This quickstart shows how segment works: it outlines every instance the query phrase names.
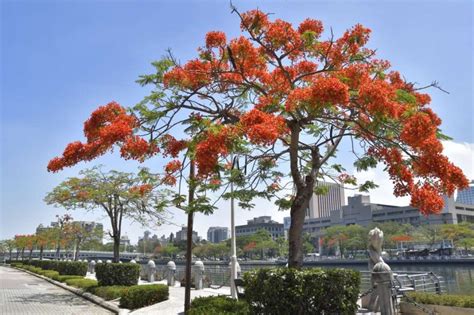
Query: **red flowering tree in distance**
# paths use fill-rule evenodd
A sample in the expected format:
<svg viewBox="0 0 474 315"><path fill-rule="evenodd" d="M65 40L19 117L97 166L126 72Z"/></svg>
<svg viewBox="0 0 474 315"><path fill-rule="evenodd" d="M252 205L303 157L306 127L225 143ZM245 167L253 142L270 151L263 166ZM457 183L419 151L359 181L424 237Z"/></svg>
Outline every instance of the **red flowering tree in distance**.
<svg viewBox="0 0 474 315"><path fill-rule="evenodd" d="M332 165L328 162L344 138L352 145L357 169L362 171L383 162L393 182L395 196L411 195L411 204L425 214L438 213L443 207L442 193L450 195L458 188L466 187L468 182L460 169L452 164L442 153L441 119L429 108L430 97L421 90L438 86L434 83L421 88L405 81L398 72L390 70L389 62L375 58L375 51L366 47L371 31L358 23L337 38L331 33L328 39L322 39L323 25L319 20L307 19L296 26L280 19L270 20L267 14L257 10L241 13L233 9L240 20L242 36L228 40L223 32L209 32L197 58L181 65L171 55L154 63L156 73L140 77L139 83L154 85L153 92L134 108L136 119L114 103L102 108L103 113L87 122L85 128L87 143L74 143L69 145L62 156L51 161L48 168L55 171L83 160L89 160L103 153L118 142L125 158L143 159L157 153L160 144L166 155L180 159L167 167L172 177L188 166L178 153L186 148L188 157L196 162L198 180L209 185L221 185L223 177L232 180L237 188L233 195L245 206L251 206L250 201L254 196L275 197L281 209L290 209L291 223L289 234L289 267L301 267L303 258L302 231L305 212L318 180L328 175L341 183L356 184L353 176L347 175L341 165ZM281 196L282 179L288 175L293 186L289 196ZM139 126L147 136L147 141L134 135L133 129ZM375 183L368 182L357 185L363 191L374 187ZM184 131L191 131L188 141L176 140L184 135ZM230 154L238 156L230 165L224 162Z"/></svg>
<svg viewBox="0 0 474 315"><path fill-rule="evenodd" d="M105 172L99 167L81 171L79 177L69 178L53 189L45 198L46 202L69 210L76 209L85 209L89 211L99 209L104 211L110 220L111 228L109 235L113 239L114 262L119 262L119 252L123 218L128 218L144 225L159 224L163 218L163 212L166 206L166 191L160 191L156 189L160 182L155 174L150 174L146 169L142 169L138 175L115 171ZM81 231L75 229L72 222L68 219L61 227L61 235L72 237L76 242L80 235L76 235Z"/></svg>

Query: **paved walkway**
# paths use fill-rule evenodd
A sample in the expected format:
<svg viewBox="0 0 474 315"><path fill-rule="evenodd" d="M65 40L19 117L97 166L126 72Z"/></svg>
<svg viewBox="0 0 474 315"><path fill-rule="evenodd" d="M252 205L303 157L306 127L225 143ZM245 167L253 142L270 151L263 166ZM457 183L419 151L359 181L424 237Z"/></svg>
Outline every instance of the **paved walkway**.
<svg viewBox="0 0 474 315"><path fill-rule="evenodd" d="M11 315L9 314L56 315L71 315L86 315L112 314L111 312L99 306L72 293L41 279L21 271L6 267L0 266L0 314Z"/></svg>
<svg viewBox="0 0 474 315"><path fill-rule="evenodd" d="M171 315L184 314L184 300L185 292L184 287L169 287L169 299L165 301L134 311L129 314L134 315L146 315L150 314ZM230 287L223 287L219 289L206 288L202 290L197 290L191 289L191 299L200 296L223 295L230 295ZM166 281L160 281L155 283L161 283L166 284Z"/></svg>

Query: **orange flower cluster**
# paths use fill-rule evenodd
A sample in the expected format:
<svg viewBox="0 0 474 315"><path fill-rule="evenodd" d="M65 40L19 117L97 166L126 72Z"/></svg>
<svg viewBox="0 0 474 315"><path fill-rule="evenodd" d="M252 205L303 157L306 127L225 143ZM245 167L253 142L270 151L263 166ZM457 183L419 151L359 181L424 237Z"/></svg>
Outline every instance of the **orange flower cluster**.
<svg viewBox="0 0 474 315"><path fill-rule="evenodd" d="M373 81L366 81L360 86L359 95L359 100L370 114L375 115L381 115L393 118L397 118L400 116L402 109L399 103L394 101L396 95L394 87L384 80L375 80Z"/></svg>
<svg viewBox="0 0 474 315"><path fill-rule="evenodd" d="M196 147L195 160L198 167L198 175L204 177L214 172L218 163L219 157L227 155L232 144L237 135L237 131L235 127L231 126L220 126L219 131L208 130L202 140L198 143Z"/></svg>
<svg viewBox="0 0 474 315"><path fill-rule="evenodd" d="M164 135L161 139L161 143L163 150L164 157L169 155L174 158L176 158L182 150L183 150L187 147L188 143L186 140L178 140L172 136L168 134Z"/></svg>
<svg viewBox="0 0 474 315"><path fill-rule="evenodd" d="M165 172L168 174L172 174L180 170L182 166L182 164L180 160L171 160L165 167Z"/></svg>
<svg viewBox="0 0 474 315"><path fill-rule="evenodd" d="M206 46L208 49L218 47L224 47L226 44L226 37L225 33L218 31L213 31L215 32L211 32L207 33L206 38Z"/></svg>
<svg viewBox="0 0 474 315"><path fill-rule="evenodd" d="M134 194L139 194L140 196L144 196L152 191L153 187L151 184L144 184L136 186L130 188L130 192Z"/></svg>
<svg viewBox="0 0 474 315"><path fill-rule="evenodd" d="M391 237L391 240L397 242L405 242L412 241L413 239L413 237L409 235L396 235Z"/></svg>
<svg viewBox="0 0 474 315"><path fill-rule="evenodd" d="M112 102L104 106L99 107L84 124L84 133L87 139L86 144L79 141L70 143L64 150L62 157L57 157L51 160L48 165L48 171L56 172L66 167L74 165L81 161L89 161L103 154L112 148L113 144L123 144L122 153L122 157L140 159L147 154L151 155L157 152L157 148L143 140L133 136L133 129L139 126L136 117L127 114L125 109L115 102Z"/></svg>
<svg viewBox="0 0 474 315"><path fill-rule="evenodd" d="M287 132L287 129L285 121L283 117L265 113L257 109L254 109L242 115L240 122L244 131L244 132L251 142L258 145L272 145L280 137Z"/></svg>
<svg viewBox="0 0 474 315"><path fill-rule="evenodd" d="M188 89L195 90L209 83L211 78L211 62L196 59L188 62L182 67L175 67L170 71L165 74L163 79L166 86L177 86Z"/></svg>

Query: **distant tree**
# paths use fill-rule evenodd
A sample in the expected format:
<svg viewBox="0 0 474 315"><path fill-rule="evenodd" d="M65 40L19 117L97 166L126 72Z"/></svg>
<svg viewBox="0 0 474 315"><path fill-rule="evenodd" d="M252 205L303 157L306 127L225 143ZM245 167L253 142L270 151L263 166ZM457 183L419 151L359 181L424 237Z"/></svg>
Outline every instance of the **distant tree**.
<svg viewBox="0 0 474 315"><path fill-rule="evenodd" d="M15 241L12 239L5 239L0 242L2 250L4 253L8 252L9 254L9 259L12 260L12 255L13 251L15 248Z"/></svg>
<svg viewBox="0 0 474 315"><path fill-rule="evenodd" d="M44 249L50 247L54 247L56 243L57 239L56 234L57 234L54 228L47 228L40 231L36 234L36 243L40 250L40 260L44 259L43 258L43 253Z"/></svg>
<svg viewBox="0 0 474 315"><path fill-rule="evenodd" d="M446 239L451 240L456 248L460 247L465 249L469 248L471 243L470 239L474 238L474 225L467 222L463 222L458 224L446 224L441 227L441 235Z"/></svg>
<svg viewBox="0 0 474 315"><path fill-rule="evenodd" d="M427 224L425 225L421 225L416 228L414 235L415 240L426 242L429 246L430 250L442 237L442 232L441 234L442 226L440 225L433 225Z"/></svg>
<svg viewBox="0 0 474 315"><path fill-rule="evenodd" d="M72 244L74 256L73 254L74 260L78 260L80 250L84 244L97 243L103 238L103 234L102 230L92 225L84 225L79 222L71 222L64 227L64 234L67 240Z"/></svg>
<svg viewBox="0 0 474 315"><path fill-rule="evenodd" d="M177 247L171 244L169 244L160 247L159 254L164 257L168 257L172 259L176 258L176 256L181 250Z"/></svg>
<svg viewBox="0 0 474 315"><path fill-rule="evenodd" d="M158 178L144 169L137 175L115 171L103 172L100 167L80 171L80 177L71 177L59 185L44 198L48 204L53 204L71 210L80 208L89 211L99 209L104 211L109 218L112 230L109 234L114 243L114 261L119 262L120 241L122 229L122 222L124 218L129 218L144 225L159 224L166 204L164 196L166 192L156 190L159 183Z"/></svg>

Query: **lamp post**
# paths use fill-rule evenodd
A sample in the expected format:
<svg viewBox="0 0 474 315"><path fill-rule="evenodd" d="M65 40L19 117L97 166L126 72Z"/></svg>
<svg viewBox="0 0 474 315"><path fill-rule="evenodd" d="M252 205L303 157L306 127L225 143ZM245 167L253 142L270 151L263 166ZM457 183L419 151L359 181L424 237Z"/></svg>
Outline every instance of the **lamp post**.
<svg viewBox="0 0 474 315"><path fill-rule="evenodd" d="M231 296L233 299L237 299L237 292L234 281L237 277L237 265L236 247L235 224L235 216L234 218L235 203L233 194L234 190L233 183L231 179L230 186L231 196L230 200L231 204L231 277L230 282L231 292ZM232 170L234 165L234 158L232 154L231 158L232 164Z"/></svg>

